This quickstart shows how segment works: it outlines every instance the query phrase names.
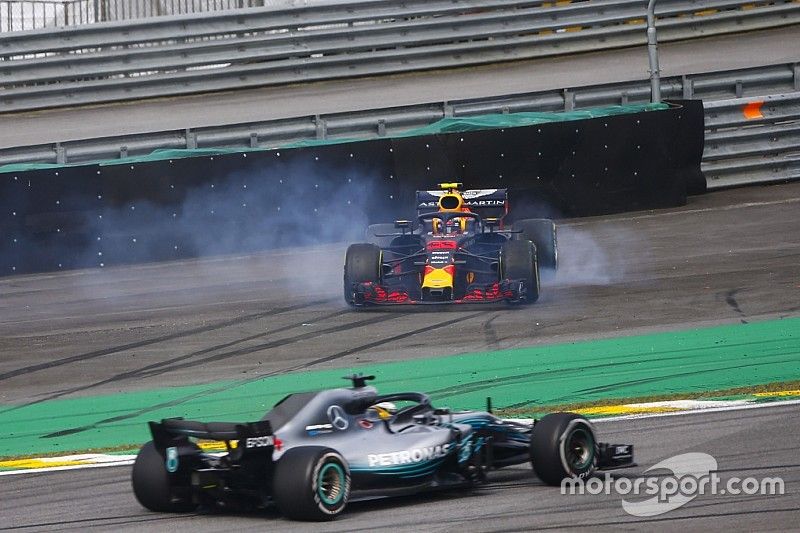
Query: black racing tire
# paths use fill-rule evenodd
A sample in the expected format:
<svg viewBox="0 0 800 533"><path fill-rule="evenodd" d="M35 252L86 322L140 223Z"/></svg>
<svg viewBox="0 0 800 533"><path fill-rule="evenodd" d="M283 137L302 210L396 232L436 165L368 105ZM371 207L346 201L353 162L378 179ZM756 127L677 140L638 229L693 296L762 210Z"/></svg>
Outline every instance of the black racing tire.
<svg viewBox="0 0 800 533"><path fill-rule="evenodd" d="M351 476L347 462L339 453L330 448L315 446L302 446L289 449L276 463L273 484L273 498L280 512L289 519L307 521L321 521L332 520L345 509L350 495Z"/></svg>
<svg viewBox="0 0 800 533"><path fill-rule="evenodd" d="M592 426L586 418L574 413L553 413L544 417L534 425L531 436L530 453L533 468L538 478L548 485L557 486L566 478L587 478L593 474L597 467L597 441Z"/></svg>
<svg viewBox="0 0 800 533"><path fill-rule="evenodd" d="M394 223L380 223L378 224L370 224L365 231L365 241L383 248L388 247L394 238L393 236L385 237L377 236L382 235L399 233L400 230L396 228Z"/></svg>
<svg viewBox="0 0 800 533"><path fill-rule="evenodd" d="M355 305L355 297L353 289L353 285L358 283L369 282L379 283L381 279L381 267L382 253L380 248L376 245L368 243L351 244L347 250L345 259L343 284L345 301L350 305Z"/></svg>
<svg viewBox="0 0 800 533"><path fill-rule="evenodd" d="M502 245L500 253L500 279L524 279L527 291L525 297L518 303L531 304L538 300L540 291L540 281L537 260L536 247L530 240L511 240Z"/></svg>
<svg viewBox="0 0 800 533"><path fill-rule="evenodd" d="M557 242L557 232L556 227L553 221L549 219L526 219L517 221L513 225L513 229L523 231L519 234L521 240L530 240L536 245L538 262L541 269L551 271L557 270L558 263Z"/></svg>
<svg viewBox="0 0 800 533"><path fill-rule="evenodd" d="M183 490L184 498L178 497L170 484L170 475L167 471L164 458L158 451L151 440L140 449L133 466L131 478L134 495L141 505L152 511L161 512L188 512L194 510L196 506L190 499L188 490Z"/></svg>

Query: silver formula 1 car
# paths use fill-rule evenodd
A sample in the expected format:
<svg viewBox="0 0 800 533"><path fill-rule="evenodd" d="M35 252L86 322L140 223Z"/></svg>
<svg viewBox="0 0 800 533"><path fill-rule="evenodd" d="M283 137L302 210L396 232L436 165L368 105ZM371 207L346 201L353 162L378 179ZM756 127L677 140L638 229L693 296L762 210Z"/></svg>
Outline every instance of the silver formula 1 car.
<svg viewBox="0 0 800 533"><path fill-rule="evenodd" d="M153 439L141 448L132 470L133 492L140 503L150 510L164 512L190 511L196 508L219 509L258 508L274 504L288 519L326 521L342 513L350 501L406 494L436 489L466 489L489 481L490 470L530 462L537 476L548 485L559 485L564 478L589 477L597 470L619 468L633 465L633 445L599 443L591 422L575 413L553 413L529 425L499 418L487 411L453 411L433 407L427 395L417 392L379 394L374 387L365 385L373 376L349 376L353 387L292 394L277 403L261 420L248 423L196 422L176 418L149 423ZM225 442L226 453L208 453L197 446L198 439Z"/></svg>

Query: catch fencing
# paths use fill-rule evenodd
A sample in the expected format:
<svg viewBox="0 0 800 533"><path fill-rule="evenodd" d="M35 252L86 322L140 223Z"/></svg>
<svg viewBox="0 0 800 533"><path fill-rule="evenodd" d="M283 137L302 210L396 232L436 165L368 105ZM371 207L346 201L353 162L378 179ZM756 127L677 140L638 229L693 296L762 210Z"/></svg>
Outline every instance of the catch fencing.
<svg viewBox="0 0 800 533"><path fill-rule="evenodd" d="M24 31L38 29L75 26L111 21L127 20L170 15L175 15L287 4L292 0L0 0L0 32Z"/></svg>
<svg viewBox="0 0 800 533"><path fill-rule="evenodd" d="M638 45L646 43L644 0L587 0L568 3L521 0L336 0L317 4L256 8L105 23L58 29L0 34L0 112L27 110L325 80L492 63ZM669 41L800 24L800 2L792 0L703 0L660 0L656 11L659 40Z"/></svg>

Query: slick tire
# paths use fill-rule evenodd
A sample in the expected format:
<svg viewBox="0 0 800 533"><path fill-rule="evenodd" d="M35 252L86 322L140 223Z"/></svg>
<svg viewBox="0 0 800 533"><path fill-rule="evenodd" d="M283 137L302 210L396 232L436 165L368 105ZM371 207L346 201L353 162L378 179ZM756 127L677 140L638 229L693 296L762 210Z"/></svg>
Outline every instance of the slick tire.
<svg viewBox="0 0 800 533"><path fill-rule="evenodd" d="M170 475L167 471L164 458L157 450L152 441L147 443L140 449L133 466L131 479L134 495L141 505L152 511L161 512L190 512L196 507L192 502L187 489L175 491L170 482ZM183 492L182 497L175 492Z"/></svg>
<svg viewBox="0 0 800 533"><path fill-rule="evenodd" d="M289 519L307 521L321 521L332 520L344 510L349 499L351 479L349 468L344 458L337 452L330 448L313 446L303 446L290 449L277 461L273 483L273 497L280 512Z"/></svg>
<svg viewBox="0 0 800 533"><path fill-rule="evenodd" d="M522 231L520 235L522 240L530 240L536 245L538 262L540 269L547 271L553 271L557 270L558 263L557 242L557 234L556 227L553 221L549 219L524 219L514 223L513 228Z"/></svg>
<svg viewBox="0 0 800 533"><path fill-rule="evenodd" d="M343 284L344 288L344 299L350 305L355 305L355 298L353 287L356 283L370 282L379 283L381 279L381 263L382 253L380 248L374 244L364 243L350 245L347 250L345 259Z"/></svg>
<svg viewBox="0 0 800 533"><path fill-rule="evenodd" d="M524 299L517 303L530 304L538 300L540 291L540 281L536 255L536 247L530 240L508 241L502 245L500 255L500 279L524 279L527 292Z"/></svg>
<svg viewBox="0 0 800 533"><path fill-rule="evenodd" d="M535 424L531 435L530 450L532 466L538 478L548 485L558 486L565 478L587 478L593 474L597 467L597 443L592 426L586 418L574 413L555 413L546 416Z"/></svg>

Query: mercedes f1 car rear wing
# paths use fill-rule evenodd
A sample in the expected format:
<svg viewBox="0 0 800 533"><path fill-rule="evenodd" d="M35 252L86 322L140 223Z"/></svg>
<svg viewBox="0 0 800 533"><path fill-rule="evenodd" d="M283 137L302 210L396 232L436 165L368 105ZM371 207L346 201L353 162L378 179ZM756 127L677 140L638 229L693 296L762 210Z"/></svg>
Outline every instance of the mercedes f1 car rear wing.
<svg viewBox="0 0 800 533"><path fill-rule="evenodd" d="M239 457L254 452L269 452L270 457L275 445L275 440L270 422L266 420L246 423L211 422L207 423L176 418L164 419L160 422L150 422L149 425L155 447L164 455L169 463L170 455L177 453L178 449L187 446L191 439L201 439L224 442L229 452L236 450Z"/></svg>

